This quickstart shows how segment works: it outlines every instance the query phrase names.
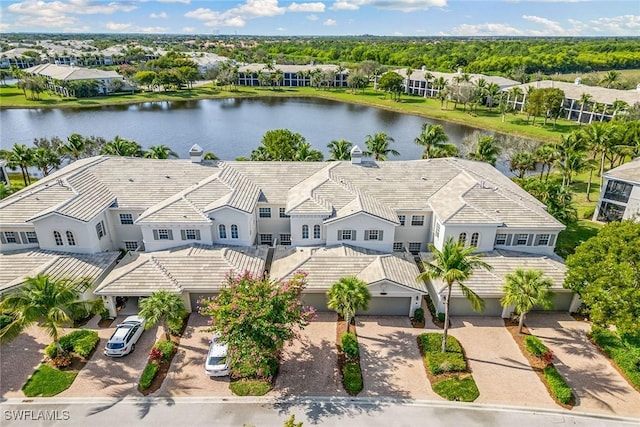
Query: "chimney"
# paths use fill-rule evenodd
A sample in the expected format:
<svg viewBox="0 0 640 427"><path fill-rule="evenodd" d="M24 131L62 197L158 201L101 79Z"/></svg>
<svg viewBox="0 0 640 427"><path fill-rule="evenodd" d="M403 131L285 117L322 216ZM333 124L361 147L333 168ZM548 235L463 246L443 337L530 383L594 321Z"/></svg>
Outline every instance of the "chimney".
<svg viewBox="0 0 640 427"><path fill-rule="evenodd" d="M580 77L576 77L578 78L575 78L574 83L576 85L581 85L582 83L582 79Z"/></svg>
<svg viewBox="0 0 640 427"><path fill-rule="evenodd" d="M363 154L361 149L356 145L351 149L350 153L351 155L351 163L354 164L361 164L362 160L362 156Z"/></svg>
<svg viewBox="0 0 640 427"><path fill-rule="evenodd" d="M202 162L203 154L203 149L197 144L195 144L190 148L189 153L190 159L192 163L200 163Z"/></svg>

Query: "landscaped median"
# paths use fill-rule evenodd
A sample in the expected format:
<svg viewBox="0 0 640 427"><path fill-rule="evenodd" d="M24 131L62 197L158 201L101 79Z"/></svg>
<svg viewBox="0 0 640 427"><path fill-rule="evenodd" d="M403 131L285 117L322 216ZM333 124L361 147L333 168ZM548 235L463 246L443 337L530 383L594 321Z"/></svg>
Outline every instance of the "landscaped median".
<svg viewBox="0 0 640 427"><path fill-rule="evenodd" d="M151 349L148 362L144 369L139 382L139 391L146 395L160 388L162 382L165 378L174 356L178 345L174 342L169 340L159 340ZM163 373L159 377L158 373Z"/></svg>
<svg viewBox="0 0 640 427"><path fill-rule="evenodd" d="M354 396L361 392L363 388L363 380L360 362L359 346L356 333L347 332L341 335L340 344L339 364L343 380L343 385L345 389L350 395Z"/></svg>
<svg viewBox="0 0 640 427"><path fill-rule="evenodd" d="M439 395L449 400L471 402L478 398L479 392L468 366L462 347L456 338L452 336L447 337L445 352L441 352L443 333L425 333L418 336L418 345L423 356L428 378L434 391Z"/></svg>

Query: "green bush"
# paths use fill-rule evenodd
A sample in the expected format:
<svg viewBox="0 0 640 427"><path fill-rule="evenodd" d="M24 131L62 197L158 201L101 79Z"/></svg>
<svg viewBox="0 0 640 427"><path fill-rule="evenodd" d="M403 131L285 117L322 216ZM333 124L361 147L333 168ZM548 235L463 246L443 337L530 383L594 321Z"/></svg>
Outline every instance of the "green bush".
<svg viewBox="0 0 640 427"><path fill-rule="evenodd" d="M572 395L572 391L563 378L553 365L549 365L544 368L543 374L547 382L552 395L557 401L561 403L566 404L571 400Z"/></svg>
<svg viewBox="0 0 640 427"><path fill-rule="evenodd" d="M177 321L173 322L169 322L168 326L171 334L176 336L180 334L185 321L186 313Z"/></svg>
<svg viewBox="0 0 640 427"><path fill-rule="evenodd" d="M152 363L146 364L146 366L142 374L139 384L140 389L144 390L150 387L159 369L159 365Z"/></svg>
<svg viewBox="0 0 640 427"><path fill-rule="evenodd" d="M344 333L341 338L341 346L344 353L348 359L353 360L357 359L359 355L359 348L357 338L355 334L351 333Z"/></svg>
<svg viewBox="0 0 640 427"><path fill-rule="evenodd" d="M438 313L437 317L438 321L444 323L445 321L445 313L439 312L441 313Z"/></svg>
<svg viewBox="0 0 640 427"><path fill-rule="evenodd" d="M74 352L79 355L86 358L90 354L99 342L99 337L97 332L92 330L83 329L74 331L66 335L62 336L59 340L60 345L63 351L67 353ZM51 351L52 353L56 350L50 349L48 345L45 351L48 357L52 358L47 351Z"/></svg>
<svg viewBox="0 0 640 427"><path fill-rule="evenodd" d="M52 360L56 358L58 355L58 349L55 345L54 343L51 343L45 347L45 354L48 358Z"/></svg>
<svg viewBox="0 0 640 427"><path fill-rule="evenodd" d="M162 361L165 362L169 360L173 354L175 350L176 344L172 341L164 340L160 340L152 347L159 350L162 354Z"/></svg>
<svg viewBox="0 0 640 427"><path fill-rule="evenodd" d="M620 337L614 333L606 329L598 328L594 328L590 335L591 339L611 358L628 379L636 388L640 389L640 332L636 335L627 335Z"/></svg>
<svg viewBox="0 0 640 427"><path fill-rule="evenodd" d="M356 395L362 390L363 386L363 381L361 369L359 364L355 363L348 363L343 366L343 383L346 391L351 395Z"/></svg>
<svg viewBox="0 0 640 427"><path fill-rule="evenodd" d="M537 357L541 357L549 351L548 349L538 337L531 335L525 337L524 342L525 340L525 345L528 352Z"/></svg>
<svg viewBox="0 0 640 427"><path fill-rule="evenodd" d="M238 381L234 381L229 384L229 388L235 395L240 396L262 396L269 392L272 388L271 382L262 380L240 380Z"/></svg>
<svg viewBox="0 0 640 427"><path fill-rule="evenodd" d="M111 316L109 311L107 308L103 308L99 313L102 320L106 320L110 319Z"/></svg>
<svg viewBox="0 0 640 427"><path fill-rule="evenodd" d="M479 395L479 391L473 378L471 375L461 379L457 377L445 379L445 380L435 383L432 388L440 396L451 401L456 401L471 402L476 400Z"/></svg>
<svg viewBox="0 0 640 427"><path fill-rule="evenodd" d="M590 207L586 209L583 214L583 219L587 219L591 220L595 212L595 207Z"/></svg>
<svg viewBox="0 0 640 427"><path fill-rule="evenodd" d="M5 314L0 314L0 329L2 329L4 328L12 322L13 322L14 318L12 316Z"/></svg>
<svg viewBox="0 0 640 427"><path fill-rule="evenodd" d="M414 322L419 323L421 323L425 321L425 316L424 309L420 308L417 308L414 312L414 316L413 318Z"/></svg>
<svg viewBox="0 0 640 427"><path fill-rule="evenodd" d="M431 352L440 352L443 334L441 333L426 333L419 335L418 339L421 348L424 354ZM447 352L462 353L462 349L459 343L456 338L448 334L445 348Z"/></svg>
<svg viewBox="0 0 640 427"><path fill-rule="evenodd" d="M439 351L434 351L426 354L425 356L428 368L432 374L436 375L448 372L463 372L467 370L467 365L462 354L462 353L447 352L443 353Z"/></svg>

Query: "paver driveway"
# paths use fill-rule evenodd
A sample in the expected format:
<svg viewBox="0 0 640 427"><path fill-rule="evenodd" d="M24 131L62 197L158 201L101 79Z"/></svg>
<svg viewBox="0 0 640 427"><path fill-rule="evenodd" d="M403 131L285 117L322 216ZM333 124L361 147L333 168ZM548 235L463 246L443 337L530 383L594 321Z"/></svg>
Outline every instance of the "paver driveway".
<svg viewBox="0 0 640 427"><path fill-rule="evenodd" d="M522 406L541 407L557 407L544 386L521 352L510 333L505 327L502 319L493 317L452 317L449 333L459 340L464 349L475 381L480 392L480 397L474 402L481 403L495 403Z"/></svg>
<svg viewBox="0 0 640 427"><path fill-rule="evenodd" d="M360 349L360 355L363 374L364 388L359 396L388 396L411 399L429 399L442 400L439 396L432 391L415 338L426 330L412 328L409 318L400 316L357 316L357 332Z"/></svg>
<svg viewBox="0 0 640 427"><path fill-rule="evenodd" d="M212 333L203 331L208 328L209 317L202 316L196 313L192 313L189 318L188 325L180 341L178 352L175 356L167 376L164 381L162 387L154 394L164 396L231 396L234 394L229 390L229 377L210 377L205 375L204 367Z"/></svg>
<svg viewBox="0 0 640 427"><path fill-rule="evenodd" d="M336 313L318 313L315 319L303 330L299 339L294 339L289 345L285 346L275 386L272 393L284 396L346 396L341 383L341 378L337 365L336 333L337 317Z"/></svg>
<svg viewBox="0 0 640 427"><path fill-rule="evenodd" d="M590 323L577 321L565 313L532 313L527 316L526 323L531 332L540 338L553 352L555 356L554 364L574 391L577 399L575 409L587 412L601 412L626 416L640 416L640 393L634 390L620 374L614 369L606 358L588 339L586 334L590 329Z"/></svg>

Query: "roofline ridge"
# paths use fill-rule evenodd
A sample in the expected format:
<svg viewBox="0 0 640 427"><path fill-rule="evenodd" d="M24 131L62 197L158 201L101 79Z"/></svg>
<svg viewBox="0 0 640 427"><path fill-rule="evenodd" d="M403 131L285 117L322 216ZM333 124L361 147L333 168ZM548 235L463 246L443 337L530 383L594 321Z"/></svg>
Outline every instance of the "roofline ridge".
<svg viewBox="0 0 640 427"><path fill-rule="evenodd" d="M154 255L150 255L150 259L154 266L162 272L167 278L173 284L180 289L183 289L181 285L178 282L170 273L164 265L160 263L160 262Z"/></svg>

